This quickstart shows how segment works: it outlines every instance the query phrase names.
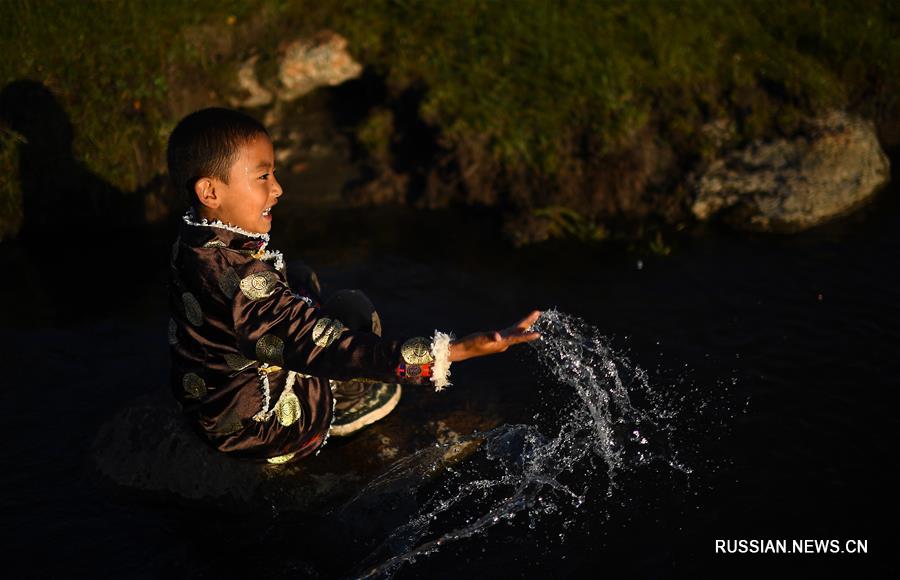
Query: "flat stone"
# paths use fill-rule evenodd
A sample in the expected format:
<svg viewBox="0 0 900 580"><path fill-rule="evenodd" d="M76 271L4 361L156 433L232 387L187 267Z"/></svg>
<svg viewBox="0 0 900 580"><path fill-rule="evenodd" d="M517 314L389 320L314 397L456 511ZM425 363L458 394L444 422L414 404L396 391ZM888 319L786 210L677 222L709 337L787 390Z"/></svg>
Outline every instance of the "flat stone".
<svg viewBox="0 0 900 580"><path fill-rule="evenodd" d="M237 460L218 452L205 444L191 428L174 402L167 402L158 398L144 397L126 406L102 427L95 441L93 456L96 467L100 474L116 485L150 495L175 498L188 503L204 504L240 512L251 511L261 508L271 479L290 470ZM342 484L353 482L353 473L348 473L343 478L335 477L324 486L321 479L312 486L304 486L303 497L284 497L282 503L304 511L313 509L317 498L328 500L329 494L338 492Z"/></svg>
<svg viewBox="0 0 900 580"><path fill-rule="evenodd" d="M239 513L279 512L311 516L321 515L351 499L361 489L373 481L404 482L398 485L379 485L380 492L365 501L366 506L391 504L408 494L411 484L463 459L478 447L477 439L461 438L457 433L493 426L482 418L456 413L435 421L417 423L401 419L376 424L349 438L330 438L320 455L281 465L271 465L234 459L211 448L193 430L172 399L163 393L136 399L118 411L98 432L92 450L93 465L101 479L116 487L150 499L170 501ZM407 408L408 413L421 412L413 408Z"/></svg>
<svg viewBox="0 0 900 580"><path fill-rule="evenodd" d="M890 173L889 160L879 144L873 123L840 111L836 111L810 121L804 134L792 139L780 139L768 142L758 141L747 147L730 152L712 162L704 172L692 180L696 193L691 209L694 216L703 222L718 216L739 229L782 232L792 232L807 229L848 213L865 203L888 181Z"/></svg>

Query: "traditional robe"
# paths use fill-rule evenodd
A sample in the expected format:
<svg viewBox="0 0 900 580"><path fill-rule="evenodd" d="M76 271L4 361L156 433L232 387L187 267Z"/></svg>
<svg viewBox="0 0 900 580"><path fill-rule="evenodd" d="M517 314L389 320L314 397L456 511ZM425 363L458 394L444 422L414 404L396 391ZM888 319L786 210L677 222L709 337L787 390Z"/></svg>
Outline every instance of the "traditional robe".
<svg viewBox="0 0 900 580"><path fill-rule="evenodd" d="M171 347L173 392L197 430L216 448L234 456L280 462L316 453L326 441L333 417L333 381L364 378L376 381L410 384L434 384L438 390L449 384L449 342L453 335L436 331L432 337L383 338L371 332L348 330L339 320L329 318L312 296L288 286L282 254L267 249L269 235L251 233L223 223L198 220L191 210L185 216L173 248L170 271L170 311L169 342Z"/></svg>

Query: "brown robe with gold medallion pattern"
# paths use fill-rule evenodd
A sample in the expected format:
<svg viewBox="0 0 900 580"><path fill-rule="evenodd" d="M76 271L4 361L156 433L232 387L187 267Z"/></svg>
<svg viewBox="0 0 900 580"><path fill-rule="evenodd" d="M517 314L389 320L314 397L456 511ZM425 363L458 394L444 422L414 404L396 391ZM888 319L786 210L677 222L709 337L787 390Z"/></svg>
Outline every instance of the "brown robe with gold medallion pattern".
<svg viewBox="0 0 900 580"><path fill-rule="evenodd" d="M268 235L248 233L224 224L197 221L191 211L185 217L173 248L170 272L170 321L169 336L172 358L172 388L185 413L208 442L221 451L242 458L275 460L299 458L317 451L326 440L333 416L332 381L362 378L395 383L428 384L428 370L434 359L427 337L387 339L370 332L348 330L339 320L329 318L313 299L294 291L287 283L281 254L266 250Z"/></svg>

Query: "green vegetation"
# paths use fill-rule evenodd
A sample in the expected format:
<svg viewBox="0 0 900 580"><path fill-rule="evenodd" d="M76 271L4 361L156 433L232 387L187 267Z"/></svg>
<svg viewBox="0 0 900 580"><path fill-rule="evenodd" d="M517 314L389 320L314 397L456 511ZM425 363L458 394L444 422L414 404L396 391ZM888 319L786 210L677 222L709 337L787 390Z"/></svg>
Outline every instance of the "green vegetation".
<svg viewBox="0 0 900 580"><path fill-rule="evenodd" d="M190 100L192 90L200 91L201 102L210 99L208 92L227 64L222 62L223 47L234 34L228 17L239 18L249 12L248 3L234 0L129 1L5 0L0 6L0 88L20 79L39 81L52 91L74 126L73 154L90 170L122 190L131 192L163 169L165 141L184 102ZM25 138L4 129L0 146L0 239L14 233L21 219L15 143Z"/></svg>
<svg viewBox="0 0 900 580"><path fill-rule="evenodd" d="M457 0L453 2L366 0L348 3L324 23L336 25L365 62L376 66L397 89L419 83L428 91L420 113L452 139L466 139L477 133L491 136L491 152L510 162L531 164L551 173L571 151L571 140L589 130L603 152L612 150L644 123L655 119L671 134L689 138L705 120L721 117L737 118L742 137L754 137L776 126L794 126L799 115L868 100L869 113L895 99L900 51L900 6L896 2L840 0L787 2L702 0L688 1L509 1Z"/></svg>
<svg viewBox="0 0 900 580"><path fill-rule="evenodd" d="M554 238L572 238L585 242L605 240L610 234L604 226L593 222L572 209L562 206L550 206L533 210L532 215L537 218L543 218L547 220L547 236Z"/></svg>
<svg viewBox="0 0 900 580"><path fill-rule="evenodd" d="M18 170L18 146L22 140L21 136L13 132L0 128L0 170L3 176L0 182L0 240L14 236L20 229L23 217L21 189L17 176Z"/></svg>
<svg viewBox="0 0 900 580"><path fill-rule="evenodd" d="M2 4L0 83L28 77L42 82L56 93L76 127L76 155L91 169L123 190L132 190L160 170L165 136L185 107L187 92L196 106L221 101L221 96L235 63L250 50L272 51L280 40L328 27L348 37L351 53L385 79L392 95L414 88L425 94L418 115L440 131L442 145L449 149L468 147L491 159L483 165L504 174L528 173L561 188L570 181L553 177L578 172L579 165L621 151L646 126L677 149L681 159L708 155L712 146L703 124L721 118L735 121L734 142L794 128L805 114L846 106L881 122L896 121L900 63L900 4L889 0L766 1L758 0L631 1L459 0L353 0L342 2L266 0L253 4L236 0L93 2L10 0ZM360 133L377 157L385 157L392 116L379 107ZM0 224L16 211L14 184L0 184ZM12 138L3 133L0 168L5 176L15 175ZM587 231L557 210L556 216L585 235ZM574 204L591 228L595 227L588 208ZM555 206L553 198L534 205Z"/></svg>
<svg viewBox="0 0 900 580"><path fill-rule="evenodd" d="M357 138L375 160L382 163L390 163L390 142L392 135L394 123L394 116L390 110L382 109L377 109L370 114L357 130Z"/></svg>

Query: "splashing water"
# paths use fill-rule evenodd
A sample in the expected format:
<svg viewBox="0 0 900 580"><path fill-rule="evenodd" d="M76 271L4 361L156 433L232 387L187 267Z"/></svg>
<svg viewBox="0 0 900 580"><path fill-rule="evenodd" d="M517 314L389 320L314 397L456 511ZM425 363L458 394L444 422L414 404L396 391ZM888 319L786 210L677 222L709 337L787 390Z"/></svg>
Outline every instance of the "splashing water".
<svg viewBox="0 0 900 580"><path fill-rule="evenodd" d="M511 520L522 511L530 515L529 528L534 529L541 518L550 514L577 519L578 510L586 501L612 497L619 486L619 476L640 466L660 465L668 471L688 477L690 469L680 463L672 445L677 407L671 396L652 387L645 372L609 348L597 329L579 319L555 310L545 311L531 329L541 332L541 340L528 343L551 381L572 389L558 389L566 400L557 406L548 421L557 434L550 438L533 425L504 425L451 444L426 449L400 461L367 486L338 513L351 518L365 504L394 490L408 500L429 479L440 473L440 483L427 500L412 507L409 520L393 528L361 564L354 577L388 577L405 565L450 543L482 533L499 522ZM461 452L472 456L457 465L447 459ZM632 396L642 401L641 408L631 402Z"/></svg>

